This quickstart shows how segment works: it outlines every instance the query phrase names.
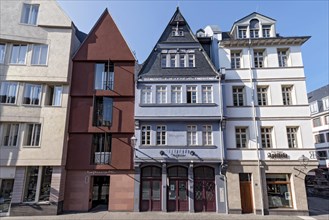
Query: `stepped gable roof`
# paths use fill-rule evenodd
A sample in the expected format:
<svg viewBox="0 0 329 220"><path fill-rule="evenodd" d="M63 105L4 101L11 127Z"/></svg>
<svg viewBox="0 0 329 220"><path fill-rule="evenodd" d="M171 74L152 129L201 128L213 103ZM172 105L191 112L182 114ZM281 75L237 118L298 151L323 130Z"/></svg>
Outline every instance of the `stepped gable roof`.
<svg viewBox="0 0 329 220"><path fill-rule="evenodd" d="M199 42L196 37L193 33L186 20L183 16L178 7L177 8L157 43L147 59L144 64L138 75L139 78L148 77L160 78L173 77L215 77L219 75L202 46ZM170 67L162 68L161 65L161 52L165 53L165 51L170 52L174 51L178 52L187 51L194 51L195 57L195 67L188 68L184 67L180 68L175 67L171 68ZM179 31L184 33L180 36L174 36L173 31Z"/></svg>

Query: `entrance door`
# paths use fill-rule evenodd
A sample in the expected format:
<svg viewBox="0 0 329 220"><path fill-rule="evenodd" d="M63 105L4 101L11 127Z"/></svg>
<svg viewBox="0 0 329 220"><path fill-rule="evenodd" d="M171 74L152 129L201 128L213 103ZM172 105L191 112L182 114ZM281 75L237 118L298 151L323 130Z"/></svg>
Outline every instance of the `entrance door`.
<svg viewBox="0 0 329 220"><path fill-rule="evenodd" d="M241 173L239 174L240 184L240 189L241 203L242 213L252 213L253 211L252 193L251 180L251 174L249 173Z"/></svg>
<svg viewBox="0 0 329 220"><path fill-rule="evenodd" d="M142 172L141 194L140 209L142 211L161 211L161 169L158 167L153 166L143 167Z"/></svg>
<svg viewBox="0 0 329 220"><path fill-rule="evenodd" d="M14 183L14 179L0 179L0 213L4 213L9 211L11 200L13 188Z"/></svg>
<svg viewBox="0 0 329 220"><path fill-rule="evenodd" d="M94 176L93 178L92 199L92 208L93 208L100 205L106 207L107 210L109 198L109 177L107 176Z"/></svg>
<svg viewBox="0 0 329 220"><path fill-rule="evenodd" d="M194 206L195 212L203 212L203 211L207 212L216 211L215 180L214 169L210 167L198 167L194 169Z"/></svg>
<svg viewBox="0 0 329 220"><path fill-rule="evenodd" d="M168 188L167 205L167 209L170 213L170 211L188 211L188 193L187 188L188 190L187 171L188 173L187 168L180 166L169 167L168 170L169 185Z"/></svg>

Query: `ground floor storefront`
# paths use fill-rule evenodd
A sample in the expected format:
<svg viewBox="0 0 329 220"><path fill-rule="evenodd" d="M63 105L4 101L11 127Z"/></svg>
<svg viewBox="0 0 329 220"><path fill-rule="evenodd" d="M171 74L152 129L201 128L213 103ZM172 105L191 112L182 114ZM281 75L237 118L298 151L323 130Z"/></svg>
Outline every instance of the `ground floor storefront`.
<svg viewBox="0 0 329 220"><path fill-rule="evenodd" d="M64 167L56 166L18 166L16 167L0 167L0 215L4 216L8 215L12 216L31 215L29 216L40 215L55 215L62 212L63 202L63 190L65 178L65 171Z"/></svg>
<svg viewBox="0 0 329 220"><path fill-rule="evenodd" d="M135 165L135 191L134 210L143 212L148 211L179 212L211 212L226 213L226 193L225 176L221 174L220 170L221 168L220 164L210 163L199 163L139 163Z"/></svg>
<svg viewBox="0 0 329 220"><path fill-rule="evenodd" d="M104 209L110 211L133 211L134 195L134 175L133 171L120 171L98 170L71 171L67 171L67 177L65 187L65 192L64 211L88 211L96 209Z"/></svg>
<svg viewBox="0 0 329 220"><path fill-rule="evenodd" d="M249 213L271 215L308 215L307 195L305 185L305 177L308 171L314 169L317 165L316 161L308 164L301 164L300 161L260 161L259 167L257 161L228 161L227 179L228 183L228 199L229 213L235 214Z"/></svg>

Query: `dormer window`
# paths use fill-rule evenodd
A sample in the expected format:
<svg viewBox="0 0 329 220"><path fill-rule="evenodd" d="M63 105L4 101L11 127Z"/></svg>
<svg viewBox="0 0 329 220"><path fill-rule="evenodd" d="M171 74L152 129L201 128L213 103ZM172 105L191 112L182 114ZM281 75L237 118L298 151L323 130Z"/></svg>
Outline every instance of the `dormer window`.
<svg viewBox="0 0 329 220"><path fill-rule="evenodd" d="M163 50L161 56L161 67L164 68L188 68L195 67L195 51L193 50L178 50L180 51L174 50Z"/></svg>
<svg viewBox="0 0 329 220"><path fill-rule="evenodd" d="M176 37L179 36L184 36L184 31L183 33L182 28L179 28L179 23L177 20L177 24L176 27L171 28L173 29L172 34L172 36Z"/></svg>
<svg viewBox="0 0 329 220"><path fill-rule="evenodd" d="M247 34L247 27L245 26L238 26L238 38L242 39L240 38L246 38L247 37L246 32Z"/></svg>
<svg viewBox="0 0 329 220"><path fill-rule="evenodd" d="M265 38L269 38L270 36L271 25L262 25L262 29L263 37Z"/></svg>
<svg viewBox="0 0 329 220"><path fill-rule="evenodd" d="M318 102L316 101L311 103L310 104L310 108L311 114L313 114L318 112Z"/></svg>
<svg viewBox="0 0 329 220"><path fill-rule="evenodd" d="M259 36L259 21L256 19L252 19L250 22L250 38L258 38Z"/></svg>

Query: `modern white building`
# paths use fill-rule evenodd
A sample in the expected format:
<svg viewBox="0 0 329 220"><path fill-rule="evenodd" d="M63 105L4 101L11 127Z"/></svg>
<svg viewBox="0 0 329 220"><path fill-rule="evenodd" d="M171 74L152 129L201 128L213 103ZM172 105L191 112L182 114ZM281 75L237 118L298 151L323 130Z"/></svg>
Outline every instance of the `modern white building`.
<svg viewBox="0 0 329 220"><path fill-rule="evenodd" d="M306 89L301 47L310 37L283 37L278 34L275 20L258 13L253 13L235 22L229 32L222 32L217 26L208 26L198 34L212 37L212 49L211 58L216 66L225 77L223 81L224 116L226 120L225 139L226 157L228 165L227 175L229 213L281 214L298 215L308 215L308 209L304 178L308 171L317 167L317 161L312 155L314 148L311 123Z"/></svg>
<svg viewBox="0 0 329 220"><path fill-rule="evenodd" d="M71 71L71 55L81 43L77 37L81 35L68 17L54 0L45 1L29 0L20 1L0 1L0 8L0 146L0 215L36 215L55 214L61 211L64 196L63 191L65 176L66 146L66 139L70 75Z"/></svg>

